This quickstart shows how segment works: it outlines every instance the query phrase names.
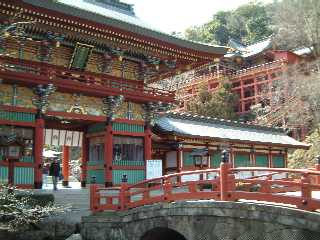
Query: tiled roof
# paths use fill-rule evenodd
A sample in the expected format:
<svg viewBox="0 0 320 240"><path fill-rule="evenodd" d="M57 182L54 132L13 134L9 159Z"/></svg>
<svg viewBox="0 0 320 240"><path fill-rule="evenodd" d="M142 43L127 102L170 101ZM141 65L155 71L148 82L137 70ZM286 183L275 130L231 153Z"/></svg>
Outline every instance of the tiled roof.
<svg viewBox="0 0 320 240"><path fill-rule="evenodd" d="M184 136L206 138L211 138L216 140L241 142L241 141L245 142L283 146L289 148L308 148L309 145L298 141L286 135L283 129L277 128L272 128L255 125L251 125L237 122L229 121L221 119L209 118L201 116L194 116L190 114L180 113L168 113L159 119L155 124L154 131L163 133L172 134L180 136Z"/></svg>
<svg viewBox="0 0 320 240"><path fill-rule="evenodd" d="M139 34L183 47L196 50L197 51L213 54L225 54L227 50L227 47L220 46L216 46L194 42L183 39L167 34L155 29L142 21L133 14L129 14L110 8L103 7L92 3L92 1L78 0L59 0L55 1L39 0L22 0L27 3L39 7L59 12L65 14L107 25L130 32Z"/></svg>
<svg viewBox="0 0 320 240"><path fill-rule="evenodd" d="M311 48L302 48L294 50L293 53L295 53L295 54L300 56L305 55L310 55L312 53L313 49L313 47L309 47Z"/></svg>
<svg viewBox="0 0 320 240"><path fill-rule="evenodd" d="M272 38L270 37L266 39L250 45L246 46L234 40L230 40L229 44L231 48L232 48L236 51L227 54L223 57L229 58L227 57L232 57L237 55L237 53L240 54L241 57L246 58L254 56L265 51L266 50L270 49L272 45Z"/></svg>

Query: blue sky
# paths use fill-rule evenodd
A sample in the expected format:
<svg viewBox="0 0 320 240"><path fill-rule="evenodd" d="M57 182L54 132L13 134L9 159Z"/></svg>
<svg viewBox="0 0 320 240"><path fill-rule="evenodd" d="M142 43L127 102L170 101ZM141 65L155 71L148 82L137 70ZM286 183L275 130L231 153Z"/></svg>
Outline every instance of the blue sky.
<svg viewBox="0 0 320 240"><path fill-rule="evenodd" d="M252 0L121 0L124 2L134 4L134 8L137 16L142 20L152 26L165 32L170 33L173 31L178 31L183 32L188 27L194 25L200 25L210 20L214 13L221 10L232 10L245 3L252 2ZM259 2L272 2L272 0L262 0Z"/></svg>

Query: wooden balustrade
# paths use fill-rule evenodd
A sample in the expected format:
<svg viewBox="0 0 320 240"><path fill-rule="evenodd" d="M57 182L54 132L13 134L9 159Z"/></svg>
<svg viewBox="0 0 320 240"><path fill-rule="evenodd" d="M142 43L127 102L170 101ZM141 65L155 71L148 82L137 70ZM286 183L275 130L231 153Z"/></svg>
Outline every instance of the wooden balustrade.
<svg viewBox="0 0 320 240"><path fill-rule="evenodd" d="M319 167L314 168L318 170L277 168L261 168L253 167L231 168L230 164L226 163L222 163L220 168L185 172L167 175L162 177L143 181L134 185L130 185L123 183L120 187L106 188L100 188L96 184L92 184L90 189L91 209L94 212L109 210L125 210L149 204L161 202L171 202L179 200L220 200L225 201L252 200L293 205L297 208L312 211L320 209L320 200L313 197L311 192L316 190L320 191L320 184L311 182L312 177L320 177ZM253 172L265 172L261 175L245 178L236 178L237 174L248 171ZM295 177L284 177L277 179L279 174L291 175ZM199 178L193 180L190 178ZM177 180L181 177L181 181Z"/></svg>
<svg viewBox="0 0 320 240"><path fill-rule="evenodd" d="M143 81L125 79L109 75L90 72L83 72L65 68L61 66L52 65L47 63L27 60L23 60L4 56L0 56L0 72L11 72L33 74L47 81L54 80L59 82L59 80L68 80L73 82L90 86L96 86L117 92L125 95L126 93L147 95L152 97L153 96L161 97L165 101L173 101L175 96L174 91L167 91L162 89L152 88L144 85ZM16 79L22 81L24 79Z"/></svg>

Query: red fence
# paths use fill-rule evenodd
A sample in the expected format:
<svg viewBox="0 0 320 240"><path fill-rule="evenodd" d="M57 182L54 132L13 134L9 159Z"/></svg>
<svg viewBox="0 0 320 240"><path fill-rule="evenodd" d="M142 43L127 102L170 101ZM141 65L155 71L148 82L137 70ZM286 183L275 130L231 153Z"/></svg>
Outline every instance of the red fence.
<svg viewBox="0 0 320 240"><path fill-rule="evenodd" d="M275 168L231 168L230 164L226 163L222 163L220 167L221 168L177 173L168 175L158 178L144 181L130 186L123 182L120 187L107 188L103 188L95 184L91 184L90 189L90 206L92 211L96 212L108 210L125 210L149 204L161 202L171 202L179 200L209 200L236 201L240 199L247 200L254 200L293 205L298 208L311 211L320 209L320 199L317 199L312 196L312 191L320 190L320 164L314 170ZM243 178L240 175L245 173L256 173L256 175L251 177ZM200 178L197 180L192 180L195 176Z"/></svg>

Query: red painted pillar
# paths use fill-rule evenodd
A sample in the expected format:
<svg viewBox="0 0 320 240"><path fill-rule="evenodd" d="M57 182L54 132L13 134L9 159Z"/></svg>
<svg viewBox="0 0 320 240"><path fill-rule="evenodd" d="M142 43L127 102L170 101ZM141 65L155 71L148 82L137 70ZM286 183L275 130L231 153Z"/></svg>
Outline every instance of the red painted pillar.
<svg viewBox="0 0 320 240"><path fill-rule="evenodd" d="M112 136L113 138L112 124L111 120L108 120L107 123L105 133L105 142L104 155L105 165L104 163L105 171L105 186L108 187L112 186L112 171L113 151L113 141Z"/></svg>
<svg viewBox="0 0 320 240"><path fill-rule="evenodd" d="M320 157L317 157L317 163L315 165L315 169L316 171L320 171ZM320 185L320 175L317 175L316 178L316 182L315 183L319 185Z"/></svg>
<svg viewBox="0 0 320 240"><path fill-rule="evenodd" d="M82 146L82 150L81 167L81 187L86 187L87 169L88 156L89 148L89 140L90 139L86 138L85 133L83 133Z"/></svg>
<svg viewBox="0 0 320 240"><path fill-rule="evenodd" d="M152 137L151 127L149 122L146 122L145 127L144 145L144 150L145 168L145 177L147 173L146 172L147 161L152 159L152 144L151 135Z"/></svg>
<svg viewBox="0 0 320 240"><path fill-rule="evenodd" d="M182 145L179 144L178 148L177 149L177 171L179 174L182 170L182 166L183 168L182 164L183 158L182 153L183 155L183 149ZM178 177L177 181L180 182L181 182L181 177Z"/></svg>
<svg viewBox="0 0 320 240"><path fill-rule="evenodd" d="M221 162L220 167L220 195L221 201L225 201L228 200L228 176L229 168L230 164L226 162Z"/></svg>
<svg viewBox="0 0 320 240"><path fill-rule="evenodd" d="M63 182L62 181L63 186L68 186L69 184L69 171L70 155L70 147L68 146L63 146L63 156L62 160Z"/></svg>
<svg viewBox="0 0 320 240"><path fill-rule="evenodd" d="M37 190L42 188L42 171L43 155L44 135L44 119L40 117L36 119L35 133L34 142L34 160L35 164L34 169L34 186Z"/></svg>

